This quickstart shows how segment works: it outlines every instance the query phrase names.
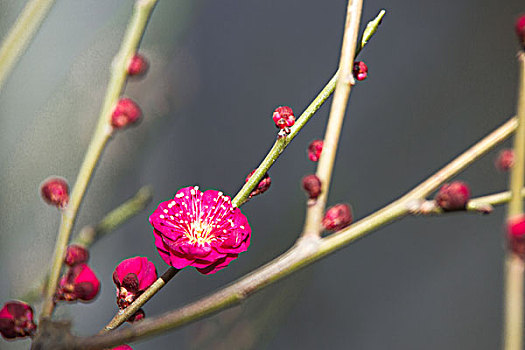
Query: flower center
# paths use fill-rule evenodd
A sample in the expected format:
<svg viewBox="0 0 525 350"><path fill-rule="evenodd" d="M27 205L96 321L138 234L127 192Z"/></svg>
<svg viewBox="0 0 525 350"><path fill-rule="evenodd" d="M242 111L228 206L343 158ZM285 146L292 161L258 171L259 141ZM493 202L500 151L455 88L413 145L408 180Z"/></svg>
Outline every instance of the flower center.
<svg viewBox="0 0 525 350"><path fill-rule="evenodd" d="M188 243L193 244L201 245L208 244L216 240L216 236L212 233L213 225L201 222L202 221L198 220L191 223L190 228L185 234L188 239Z"/></svg>

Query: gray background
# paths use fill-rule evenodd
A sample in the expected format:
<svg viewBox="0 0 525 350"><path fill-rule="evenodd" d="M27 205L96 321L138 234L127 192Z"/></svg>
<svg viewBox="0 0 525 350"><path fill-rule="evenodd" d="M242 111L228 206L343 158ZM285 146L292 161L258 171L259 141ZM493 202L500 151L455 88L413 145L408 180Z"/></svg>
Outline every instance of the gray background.
<svg viewBox="0 0 525 350"><path fill-rule="evenodd" d="M168 199L181 187L196 184L234 194L274 141L275 131L270 115L277 105L291 105L299 114L333 74L337 66L346 2L337 1L211 1L160 0L141 46L153 65L146 79L130 82L125 93L137 100L146 114L141 126L116 135L105 152L80 213L77 228L95 222L146 183L155 186L155 203ZM498 349L501 331L503 240L503 208L488 216L457 214L436 218L408 218L389 226L253 297L245 305L163 336L132 345L136 349L321 349ZM509 117L515 109L517 43L513 31L514 18L524 9L521 1L370 1L364 3L363 22L372 18L383 6L388 12L382 27L361 55L369 67L369 78L354 89L340 144L329 203L349 201L359 219L407 191ZM59 0L0 95L0 301L18 296L47 270L58 223L57 212L39 200L38 185L48 175L59 174L73 183L95 123L108 79L108 66L119 45L133 3L128 0ZM271 169L272 188L243 207L253 229L251 249L220 273L205 277L191 269L183 271L146 306L147 315L155 315L197 299L266 262L288 248L298 235L304 215L305 199L298 182L315 168L307 159L305 149L312 139L322 137L329 105L322 108ZM137 254L150 257L162 272L166 267L154 248L148 217L155 204L92 249L91 263L103 283L96 303L63 306L57 311L60 317L74 319L75 332L86 335L96 333L116 312L111 274L118 261ZM493 168L494 151L461 174L477 196L505 189L507 176ZM25 2L18 0L0 0L0 36L4 36ZM29 341L10 343L0 340L0 349L28 348Z"/></svg>

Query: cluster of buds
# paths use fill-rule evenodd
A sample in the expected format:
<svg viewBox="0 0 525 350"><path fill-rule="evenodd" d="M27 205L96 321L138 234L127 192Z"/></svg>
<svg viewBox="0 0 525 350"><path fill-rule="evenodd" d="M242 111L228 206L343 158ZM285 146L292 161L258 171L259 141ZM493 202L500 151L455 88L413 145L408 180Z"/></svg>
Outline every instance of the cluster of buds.
<svg viewBox="0 0 525 350"><path fill-rule="evenodd" d="M468 202L470 198L470 189L468 185L461 181L454 181L454 182L447 184L442 185L435 197L436 205L440 207L443 211L450 211L465 210Z"/></svg>
<svg viewBox="0 0 525 350"><path fill-rule="evenodd" d="M356 61L355 63L354 61L353 71L353 75L356 80L361 81L366 79L368 74L368 68L366 64L362 61Z"/></svg>
<svg viewBox="0 0 525 350"><path fill-rule="evenodd" d="M272 118L277 128L280 129L279 133L279 137L286 137L290 133L290 129L295 123L295 117L291 108L287 106L282 106L277 108L276 108L273 114Z"/></svg>
<svg viewBox="0 0 525 350"><path fill-rule="evenodd" d="M313 162L317 162L320 158L324 143L323 140L313 140L308 147L307 154L308 152L308 158Z"/></svg>
<svg viewBox="0 0 525 350"><path fill-rule="evenodd" d="M40 189L41 196L45 202L58 208L62 209L66 207L69 201L69 187L67 182L63 178L57 177L50 177L41 184Z"/></svg>
<svg viewBox="0 0 525 350"><path fill-rule="evenodd" d="M261 194L265 192L270 188L271 184L271 179L270 177L266 172L263 177L252 191L249 196L249 198L251 198L257 195ZM257 169L255 169L246 177L245 182L246 183L248 182Z"/></svg>
<svg viewBox="0 0 525 350"><path fill-rule="evenodd" d="M352 223L353 218L351 209L348 204L341 203L333 206L328 209L325 214L322 220L322 224L324 228L329 231L337 231L342 229L346 227Z"/></svg>
<svg viewBox="0 0 525 350"><path fill-rule="evenodd" d="M30 305L20 301L11 301L4 304L0 311L0 332L5 339L13 339L19 337L23 337L32 336L36 330L36 325L33 320L33 311Z"/></svg>
<svg viewBox="0 0 525 350"><path fill-rule="evenodd" d="M115 269L113 275L113 280L116 286L116 300L117 304L120 309L125 309L131 304L149 287L157 280L157 272L154 264L145 257L134 257L122 261ZM138 321L144 318L146 313L140 308L137 312L128 319L129 322L133 322Z"/></svg>
<svg viewBox="0 0 525 350"><path fill-rule="evenodd" d="M495 167L499 170L504 172L510 170L512 167L514 163L514 151L511 149L503 149L498 155L495 161Z"/></svg>
<svg viewBox="0 0 525 350"><path fill-rule="evenodd" d="M55 296L55 300L66 301L70 302L77 301L87 302L93 300L97 295L100 289L100 281L92 270L87 264L89 257L89 252L84 246L73 244L68 246L65 256L64 263L69 267L60 280Z"/></svg>
<svg viewBox="0 0 525 350"><path fill-rule="evenodd" d="M125 128L135 124L141 119L142 113L140 108L131 98L121 97L114 106L111 115L110 123L113 129L117 130ZM143 76L147 71L149 67L148 61L146 59L143 55L136 53L129 61L127 69L127 74L132 77Z"/></svg>

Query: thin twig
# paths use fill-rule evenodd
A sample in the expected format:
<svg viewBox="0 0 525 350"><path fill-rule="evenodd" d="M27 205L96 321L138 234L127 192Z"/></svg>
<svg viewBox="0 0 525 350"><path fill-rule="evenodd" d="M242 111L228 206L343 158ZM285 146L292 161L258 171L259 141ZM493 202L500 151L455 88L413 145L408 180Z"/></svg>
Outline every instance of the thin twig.
<svg viewBox="0 0 525 350"><path fill-rule="evenodd" d="M22 55L37 31L46 16L54 4L56 0L29 0L19 16L0 46L0 91L6 80L19 59Z"/></svg>
<svg viewBox="0 0 525 350"><path fill-rule="evenodd" d="M308 206L302 236L320 237L321 230L321 222L326 204L341 130L343 123L351 88L355 81L353 77L353 65L358 37L358 33L362 7L362 0L349 0L348 2L344 33L339 65L339 71L340 77L337 82L325 133L323 148L317 167L316 175L321 182L322 188L322 192L313 205Z"/></svg>
<svg viewBox="0 0 525 350"><path fill-rule="evenodd" d="M271 149L258 167L255 173L251 176L249 181L245 183L241 189L233 199L232 204L239 207L248 199L249 195L287 146L295 137L299 132L313 116L316 112L330 96L334 91L339 76L337 71L321 91L318 95L304 111L297 120L295 124L290 129L290 134L284 138L278 138ZM356 51L357 56L376 32L385 14L385 10L381 10L377 16L368 23L359 46Z"/></svg>
<svg viewBox="0 0 525 350"><path fill-rule="evenodd" d="M524 294L523 286L524 260L508 249L506 258L505 271L505 282L504 286L505 290L504 331L504 350L521 350L523 347L523 302ZM522 51L518 56L519 66L519 81L517 115L518 124L514 139L514 164L511 169L510 188L511 196L508 209L507 220L523 213L523 201L521 196L521 192L524 183L525 163L525 52Z"/></svg>
<svg viewBox="0 0 525 350"><path fill-rule="evenodd" d="M110 124L110 118L111 112L123 89L127 78L127 68L129 60L136 51L142 37L151 13L157 0L138 0L135 4L134 11L130 21L119 52L116 56L112 65L111 76L97 126L81 167L67 207L63 212L61 222L53 256L53 261L49 275L50 277L48 286L46 290L41 319L51 317L55 304L53 299L63 263L63 259L73 225L76 219L78 210L97 163L112 133L112 128Z"/></svg>
<svg viewBox="0 0 525 350"><path fill-rule="evenodd" d="M516 119L512 118L473 146L435 174L426 180L404 196L388 205L382 209L366 217L344 229L320 240L305 237L301 239L288 251L271 262L224 288L191 304L156 317L149 318L124 329L116 330L102 335L89 337L73 337L60 346L69 349L94 349L113 346L127 342L144 338L176 328L218 312L241 302L257 291L314 262L377 229L409 214L408 205L414 198L419 198L429 193L501 142L505 140L516 128Z"/></svg>

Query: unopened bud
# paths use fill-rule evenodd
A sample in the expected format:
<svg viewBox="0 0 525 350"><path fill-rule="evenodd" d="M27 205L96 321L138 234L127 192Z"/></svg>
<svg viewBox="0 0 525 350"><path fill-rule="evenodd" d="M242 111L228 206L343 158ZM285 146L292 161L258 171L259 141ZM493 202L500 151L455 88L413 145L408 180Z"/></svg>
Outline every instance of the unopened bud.
<svg viewBox="0 0 525 350"><path fill-rule="evenodd" d="M69 187L67 183L64 179L56 177L52 177L45 180L42 184L40 188L41 195L45 202L51 205L55 206L59 208L64 208L67 204L69 200Z"/></svg>
<svg viewBox="0 0 525 350"><path fill-rule="evenodd" d="M55 296L56 300L69 301L74 301L78 300L86 302L94 299L97 295L100 289L100 281L91 269L87 264L79 264L69 268L65 275L61 279Z"/></svg>
<svg viewBox="0 0 525 350"><path fill-rule="evenodd" d="M73 266L78 264L87 263L87 262L89 258L89 254L88 250L84 247L80 245L76 244L72 244L67 247L64 263L69 266Z"/></svg>
<svg viewBox="0 0 525 350"><path fill-rule="evenodd" d="M323 140L313 140L308 147L308 156L311 161L316 162L319 160L323 147Z"/></svg>
<svg viewBox="0 0 525 350"><path fill-rule="evenodd" d="M121 98L117 103L113 111L111 118L111 125L116 129L120 129L129 126L138 122L142 114L140 107L132 100L128 98Z"/></svg>
<svg viewBox="0 0 525 350"><path fill-rule="evenodd" d="M515 30L519 40L520 40L520 43L523 47L525 50L525 14L523 15L521 15L517 20L515 24Z"/></svg>
<svg viewBox="0 0 525 350"><path fill-rule="evenodd" d="M366 64L362 61L357 61L355 62L354 63L353 70L353 74L356 80L361 81L366 79L368 74L368 68Z"/></svg>
<svg viewBox="0 0 525 350"><path fill-rule="evenodd" d="M144 75L147 71L149 67L149 66L148 62L144 56L138 53L136 53L131 59L128 66L128 75L133 76L140 76Z"/></svg>
<svg viewBox="0 0 525 350"><path fill-rule="evenodd" d="M507 233L509 249L520 256L521 258L525 258L525 215L521 214L510 218L507 222Z"/></svg>
<svg viewBox="0 0 525 350"><path fill-rule="evenodd" d="M126 322L133 323L140 321L145 318L145 313L143 309L141 308L126 320L128 321Z"/></svg>
<svg viewBox="0 0 525 350"><path fill-rule="evenodd" d="M507 171L511 169L514 163L514 151L511 149L506 149L501 151L495 161L495 165L498 170L503 171Z"/></svg>
<svg viewBox="0 0 525 350"><path fill-rule="evenodd" d="M351 224L353 218L350 206L346 204L336 204L327 210L323 219L322 224L325 229L331 231L337 231L342 229Z"/></svg>
<svg viewBox="0 0 525 350"><path fill-rule="evenodd" d="M284 135L284 136L290 133L290 129L289 128L295 124L295 118L293 112L291 108L287 106L283 106L276 108L273 114L272 118L277 128L279 128Z"/></svg>
<svg viewBox="0 0 525 350"><path fill-rule="evenodd" d="M317 199L317 198L321 193L322 189L322 185L320 179L315 175L313 174L305 176L302 180L302 186L303 188L306 192L309 199Z"/></svg>
<svg viewBox="0 0 525 350"><path fill-rule="evenodd" d="M454 181L453 183L447 184L442 185L435 197L436 204L445 211L464 210L470 198L470 190L467 184L463 182L459 181Z"/></svg>
<svg viewBox="0 0 525 350"><path fill-rule="evenodd" d="M271 184L271 179L270 177L266 172L263 177L258 184L252 191L249 196L249 198L251 198L257 195L261 194L265 192L270 188ZM257 169L255 169L246 177L245 182L248 182Z"/></svg>

